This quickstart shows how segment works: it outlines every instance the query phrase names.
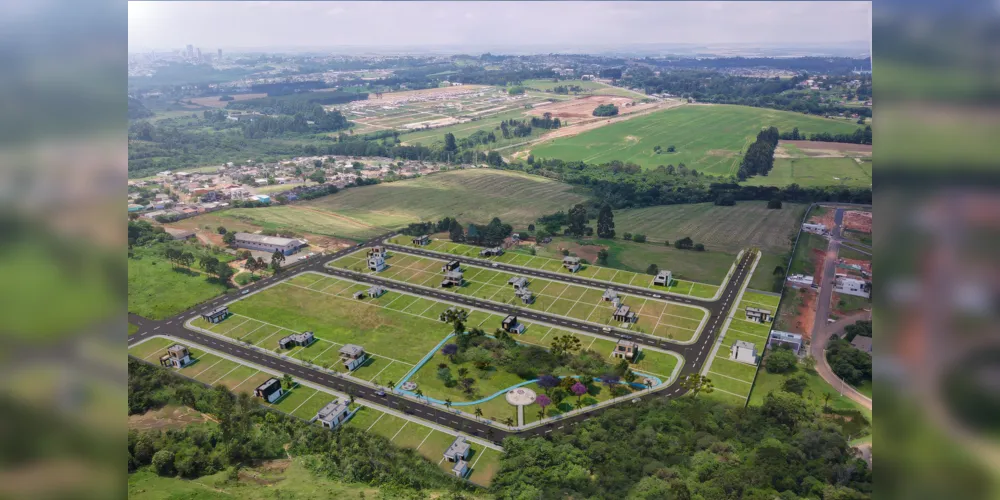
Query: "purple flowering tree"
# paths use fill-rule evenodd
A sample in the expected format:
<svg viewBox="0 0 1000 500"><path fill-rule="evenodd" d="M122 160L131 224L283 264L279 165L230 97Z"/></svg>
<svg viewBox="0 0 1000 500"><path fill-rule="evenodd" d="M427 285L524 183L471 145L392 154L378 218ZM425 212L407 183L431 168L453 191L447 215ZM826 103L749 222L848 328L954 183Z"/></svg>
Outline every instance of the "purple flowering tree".
<svg viewBox="0 0 1000 500"><path fill-rule="evenodd" d="M571 392L577 396L577 406L579 407L582 396L588 392L587 386L578 381L571 387Z"/></svg>
<svg viewBox="0 0 1000 500"><path fill-rule="evenodd" d="M447 344L442 347L440 353L446 356L454 363L454 356L458 351L458 346L455 344Z"/></svg>
<svg viewBox="0 0 1000 500"><path fill-rule="evenodd" d="M539 387L543 388L546 394L549 394L550 390L560 385L560 380L559 378L549 374L546 374L539 377L537 383Z"/></svg>
<svg viewBox="0 0 1000 500"><path fill-rule="evenodd" d="M545 416L545 408L551 404L551 399L547 396L543 394L537 397L535 402L540 406L541 410L541 415L543 419Z"/></svg>

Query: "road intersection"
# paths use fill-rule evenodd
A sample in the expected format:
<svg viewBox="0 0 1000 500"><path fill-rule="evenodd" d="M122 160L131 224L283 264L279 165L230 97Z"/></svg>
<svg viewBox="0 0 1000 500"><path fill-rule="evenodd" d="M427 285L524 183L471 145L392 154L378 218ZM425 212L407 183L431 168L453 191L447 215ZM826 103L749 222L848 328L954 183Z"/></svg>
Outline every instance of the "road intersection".
<svg viewBox="0 0 1000 500"><path fill-rule="evenodd" d="M642 345L675 352L685 357L679 377L699 372L722 328L729 310L749 276L756 258L756 253L745 252L715 300L668 296L660 299L703 307L710 312L700 334L692 344L682 344L635 332L617 329L556 315L521 309L501 304L327 266L329 262L365 247L383 245L392 234L387 234L331 254L318 255L286 268L281 275L265 278L244 288L249 294L301 273L310 271L339 277L362 283L375 284L440 301L506 314L516 313L519 317L608 338L625 338ZM227 294L206 302L173 317L157 321L129 314L129 321L140 329L128 339L129 347L159 334L188 341L273 370L290 374L308 382L363 399L466 433L498 442L509 435L528 436L542 435L564 428L566 424L583 420L608 408L604 407L558 419L546 424L518 431L461 415L456 412L388 391L382 396L378 395L379 390L370 384L345 376L307 367L292 361L185 327L185 322L215 308L239 299ZM479 260L454 257L467 265L486 267L587 286L613 289L628 294L652 297L656 291ZM652 392L649 397L679 397L687 391L676 385ZM441 259L442 255L397 245L389 245L394 251Z"/></svg>

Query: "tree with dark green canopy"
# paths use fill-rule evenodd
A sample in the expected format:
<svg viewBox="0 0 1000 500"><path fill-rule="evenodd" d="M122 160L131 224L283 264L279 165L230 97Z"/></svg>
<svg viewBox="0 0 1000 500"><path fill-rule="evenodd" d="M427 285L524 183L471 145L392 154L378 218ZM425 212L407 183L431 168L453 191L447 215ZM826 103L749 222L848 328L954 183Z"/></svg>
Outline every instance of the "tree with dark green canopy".
<svg viewBox="0 0 1000 500"><path fill-rule="evenodd" d="M597 237L611 239L615 237L615 227L612 209L609 204L604 204L600 210L597 221Z"/></svg>

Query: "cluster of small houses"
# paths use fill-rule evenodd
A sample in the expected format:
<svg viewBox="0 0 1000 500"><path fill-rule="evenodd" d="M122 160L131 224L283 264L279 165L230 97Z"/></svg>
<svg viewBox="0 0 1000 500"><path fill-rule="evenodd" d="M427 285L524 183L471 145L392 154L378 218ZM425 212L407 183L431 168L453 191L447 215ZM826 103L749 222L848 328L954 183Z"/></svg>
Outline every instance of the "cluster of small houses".
<svg viewBox="0 0 1000 500"><path fill-rule="evenodd" d="M859 296L865 298L870 298L871 292L871 276L870 269L863 269L856 265L845 264L839 261L837 268L843 270L835 273L834 283L834 291L840 294ZM818 288L813 276L798 274L791 274L786 279L793 286ZM829 231L825 225L816 223L802 223L802 231L823 236L829 235Z"/></svg>
<svg viewBox="0 0 1000 500"><path fill-rule="evenodd" d="M358 409L352 410L348 401L339 398L331 401L319 410L309 422L319 422L324 428L335 429L348 421ZM458 435L442 456L454 465L451 471L458 477L466 477L471 470L468 461L472 447L464 436ZM159 360L161 366L179 369L194 363L189 347L179 344L172 344ZM288 391L277 377L271 377L255 388L252 395L270 404L274 404L286 395ZM364 363L367 356L362 346L347 344L340 349L340 359L347 371L352 371ZM279 348L288 349L297 346L307 346L315 341L312 331L288 336L279 340ZM202 316L207 319L211 317L217 322L228 315L228 310L224 307Z"/></svg>

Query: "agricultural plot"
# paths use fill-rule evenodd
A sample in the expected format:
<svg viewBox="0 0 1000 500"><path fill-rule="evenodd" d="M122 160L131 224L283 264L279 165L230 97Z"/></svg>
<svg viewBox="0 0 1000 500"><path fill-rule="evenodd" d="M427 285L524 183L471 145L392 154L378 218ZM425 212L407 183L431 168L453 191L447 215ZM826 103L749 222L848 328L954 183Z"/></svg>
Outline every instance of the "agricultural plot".
<svg viewBox="0 0 1000 500"><path fill-rule="evenodd" d="M783 187L793 183L803 187L823 186L872 187L872 173L871 162L853 158L835 157L798 157L796 158L776 158L773 169L765 176L755 176L746 180L743 184L758 186L772 186Z"/></svg>
<svg viewBox="0 0 1000 500"><path fill-rule="evenodd" d="M314 209L297 224L305 232L318 232L313 227L312 218L325 214L331 217L343 217L381 228L397 228L416 221L436 221L447 216L456 217L461 221L482 223L488 221L498 214L503 214L503 220L508 223L526 225L541 216L586 201L586 197L571 191L570 185L537 176L486 169L467 169L433 174L415 179L350 189L296 206L300 210ZM255 211L270 211L265 208Z"/></svg>
<svg viewBox="0 0 1000 500"><path fill-rule="evenodd" d="M466 270L465 285L452 289L455 293L517 306L599 324L621 326L612 317L615 308L611 302L602 299L603 290L532 277L529 281L535 300L530 304L523 304L507 281L515 275L511 273L469 266ZM697 338L706 314L704 310L676 303L619 294L621 301L640 315L632 330L680 342L690 342ZM442 267L446 261L398 253L387 257L388 268L380 273L380 277L428 287L436 287L440 284ZM366 272L363 260L364 251L360 250L333 262L333 266L360 272ZM715 287L699 292L705 294L714 294ZM519 255L529 262L532 257Z"/></svg>
<svg viewBox="0 0 1000 500"><path fill-rule="evenodd" d="M688 168L707 174L727 176L736 174L741 153L762 127L775 126L781 131L790 131L796 126L803 133L852 133L858 126L849 123L789 112L760 108L726 105L688 105L652 113L585 132L572 137L558 138L535 145L531 151L537 158L559 158L566 161L578 160L597 164L616 160L635 163L647 168L663 165L684 163ZM666 153L668 146L675 146L676 153ZM664 152L659 154L653 151L655 146L660 146Z"/></svg>
<svg viewBox="0 0 1000 500"><path fill-rule="evenodd" d="M252 209L234 209L228 210L223 214L239 219L252 221L255 225L268 229L283 228L323 235L363 240L385 232L383 227L338 213L326 212L310 208L303 205L286 205ZM373 218L374 222L387 223L391 224L396 221Z"/></svg>
<svg viewBox="0 0 1000 500"><path fill-rule="evenodd" d="M664 291L666 293L709 299L715 296L719 286L683 280L674 279L668 287L654 285L652 276L625 270L620 270L587 264L575 273L571 273L564 268L560 260L542 256L533 256L516 252L508 252L500 256L483 258L507 264L582 277L596 280ZM422 249L461 256L479 258L480 247L441 240L434 240ZM410 238L398 236L389 241L399 245L412 246Z"/></svg>
<svg viewBox="0 0 1000 500"><path fill-rule="evenodd" d="M690 236L694 242L704 244L709 251L721 251L735 253L748 246L756 246L766 253L779 254L786 253L790 245L790 237L796 233L803 214L804 205L786 204L780 210L766 209L766 202L744 201L732 206L717 206L711 203L660 206L619 211L615 213L616 231L644 234L652 241L673 241ZM660 267L669 269L669 262Z"/></svg>
<svg viewBox="0 0 1000 500"><path fill-rule="evenodd" d="M419 423L386 414L374 408L361 407L346 425L382 435L398 446L414 449L434 463L438 463L455 436L431 428ZM222 384L234 392L250 392L273 375L228 359L224 359L205 353L196 347L189 346L195 362L179 372L209 385ZM338 397L331 394L308 387L296 385L274 404L260 402L265 406L304 420L312 419L322 407ZM473 443L473 457L470 461L471 473L468 480L487 487L498 467L500 452ZM155 362L156 358L176 341L158 337L129 348L129 354Z"/></svg>

